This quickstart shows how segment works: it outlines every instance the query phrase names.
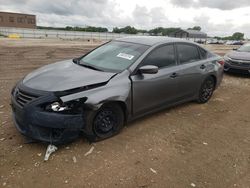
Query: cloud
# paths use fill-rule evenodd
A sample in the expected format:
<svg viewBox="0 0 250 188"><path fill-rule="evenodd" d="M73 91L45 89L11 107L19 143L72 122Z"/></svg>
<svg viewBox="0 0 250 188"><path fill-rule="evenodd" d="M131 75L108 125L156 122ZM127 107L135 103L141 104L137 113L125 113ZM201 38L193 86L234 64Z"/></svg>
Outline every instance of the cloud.
<svg viewBox="0 0 250 188"><path fill-rule="evenodd" d="M152 28L162 26L166 26L169 21L167 17L164 12L164 9L160 7L155 7L151 9L149 9L144 6L142 6L136 5L135 9L133 10L132 17L133 21L135 25L141 28L147 29L150 27Z"/></svg>
<svg viewBox="0 0 250 188"><path fill-rule="evenodd" d="M114 27L123 27L129 25L133 26L139 29L152 29L156 27L180 27L184 29L197 25L201 26L203 31L207 32L211 36L217 35L220 36L230 35L234 32L243 32L250 37L249 23L250 17L250 8L248 7L237 9L238 7L250 5L250 1L238 0L237 2L233 1L217 0L156 0L152 1L134 0L127 0L126 3L120 0L70 0L68 1L56 0L0 0L0 11L6 11L28 13L37 15L37 21L38 25L59 27L72 26L81 26L81 27L89 25L107 27L110 31ZM171 1L175 6L170 3Z"/></svg>
<svg viewBox="0 0 250 188"><path fill-rule="evenodd" d="M60 0L41 0L37 1L27 0L20 1L22 0L0 0L0 9L4 9L6 6L9 10L20 11L25 10L25 12L29 12L37 14L51 14L65 16L74 16L79 15L90 18L94 18L104 16L109 16L109 13L113 14L116 13L115 10L115 3L111 1L107 0L83 0L85 1L77 0L64 1Z"/></svg>
<svg viewBox="0 0 250 188"><path fill-rule="evenodd" d="M171 3L177 6L182 7L187 7L185 8L194 7L201 7L214 8L224 10L230 10L243 7L246 7L250 6L250 1L248 0L211 0L171 0Z"/></svg>

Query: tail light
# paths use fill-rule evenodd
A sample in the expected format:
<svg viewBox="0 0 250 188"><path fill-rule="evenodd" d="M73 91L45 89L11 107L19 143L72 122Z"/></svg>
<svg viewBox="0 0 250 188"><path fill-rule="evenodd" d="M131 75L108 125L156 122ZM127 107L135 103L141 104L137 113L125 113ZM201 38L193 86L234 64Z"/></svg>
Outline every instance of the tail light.
<svg viewBox="0 0 250 188"><path fill-rule="evenodd" d="M221 60L217 61L221 66L224 66L225 62L224 60Z"/></svg>

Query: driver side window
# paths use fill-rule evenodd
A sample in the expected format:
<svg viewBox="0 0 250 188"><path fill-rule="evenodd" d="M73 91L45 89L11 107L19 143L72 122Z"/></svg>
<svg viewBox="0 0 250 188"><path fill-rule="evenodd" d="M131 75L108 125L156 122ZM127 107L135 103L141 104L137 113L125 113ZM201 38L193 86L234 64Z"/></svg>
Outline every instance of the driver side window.
<svg viewBox="0 0 250 188"><path fill-rule="evenodd" d="M158 67L159 68L167 67L169 66L176 65L175 53L174 46L175 45L164 45L166 46L162 46L155 49L143 60L142 66L147 65L154 65Z"/></svg>

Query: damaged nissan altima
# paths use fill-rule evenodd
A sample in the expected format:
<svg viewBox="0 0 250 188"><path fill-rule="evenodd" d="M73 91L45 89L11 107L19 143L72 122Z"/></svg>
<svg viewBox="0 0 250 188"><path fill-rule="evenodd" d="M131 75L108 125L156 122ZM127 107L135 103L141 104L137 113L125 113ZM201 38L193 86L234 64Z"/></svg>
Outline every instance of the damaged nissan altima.
<svg viewBox="0 0 250 188"><path fill-rule="evenodd" d="M12 91L11 102L14 122L17 128L23 135L39 141L58 144L72 141L83 134L89 141L99 141L110 137L119 133L126 122L153 112L182 103L195 100L200 103L205 103L210 99L214 90L220 85L223 75L223 59L194 43L179 39L163 37L141 37L130 37L113 40L100 46L81 57L44 66L32 72L19 81Z"/></svg>

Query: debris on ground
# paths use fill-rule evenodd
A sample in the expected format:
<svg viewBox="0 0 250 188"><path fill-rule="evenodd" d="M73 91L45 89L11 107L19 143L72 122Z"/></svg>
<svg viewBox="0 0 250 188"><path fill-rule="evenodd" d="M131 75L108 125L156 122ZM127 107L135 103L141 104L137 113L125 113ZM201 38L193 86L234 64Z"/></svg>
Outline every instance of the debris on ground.
<svg viewBox="0 0 250 188"><path fill-rule="evenodd" d="M55 145L49 144L51 145L48 145L44 159L44 161L48 161L49 158L51 154L57 150L58 149Z"/></svg>
<svg viewBox="0 0 250 188"><path fill-rule="evenodd" d="M84 156L88 156L89 155L93 152L94 148L94 146L92 146L89 151L84 154Z"/></svg>
<svg viewBox="0 0 250 188"><path fill-rule="evenodd" d="M213 101L224 102L224 99L220 98L217 98L213 99Z"/></svg>
<svg viewBox="0 0 250 188"><path fill-rule="evenodd" d="M38 162L37 162L33 165L36 167L38 167L40 163Z"/></svg>
<svg viewBox="0 0 250 188"><path fill-rule="evenodd" d="M193 183L189 184L193 187L195 187L197 186Z"/></svg>
<svg viewBox="0 0 250 188"><path fill-rule="evenodd" d="M42 154L43 153L40 153L36 154L40 157Z"/></svg>
<svg viewBox="0 0 250 188"><path fill-rule="evenodd" d="M6 138L1 138L0 141L4 141L5 139Z"/></svg>
<svg viewBox="0 0 250 188"><path fill-rule="evenodd" d="M203 145L208 145L208 143L204 142L203 141Z"/></svg>
<svg viewBox="0 0 250 188"><path fill-rule="evenodd" d="M72 159L75 164L77 161L76 157L74 155Z"/></svg>
<svg viewBox="0 0 250 188"><path fill-rule="evenodd" d="M3 125L7 123L7 121L3 121L2 124Z"/></svg>
<svg viewBox="0 0 250 188"><path fill-rule="evenodd" d="M157 171L152 168L150 168L151 172L155 173L156 175L157 173Z"/></svg>
<svg viewBox="0 0 250 188"><path fill-rule="evenodd" d="M5 105L0 105L0 108L3 108L4 106Z"/></svg>

